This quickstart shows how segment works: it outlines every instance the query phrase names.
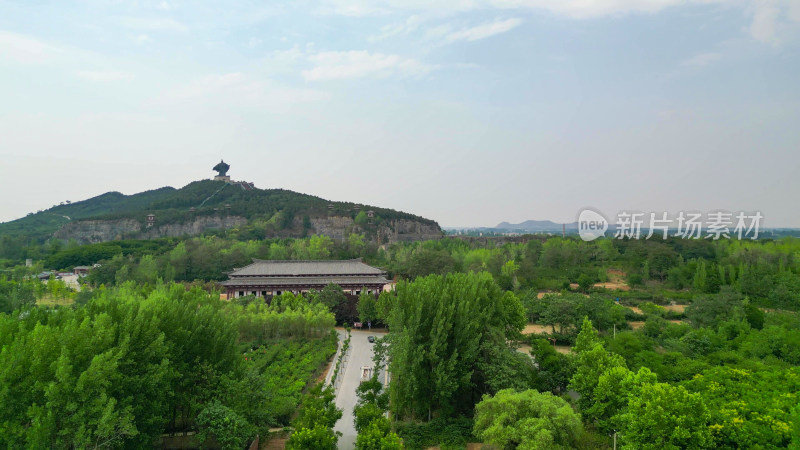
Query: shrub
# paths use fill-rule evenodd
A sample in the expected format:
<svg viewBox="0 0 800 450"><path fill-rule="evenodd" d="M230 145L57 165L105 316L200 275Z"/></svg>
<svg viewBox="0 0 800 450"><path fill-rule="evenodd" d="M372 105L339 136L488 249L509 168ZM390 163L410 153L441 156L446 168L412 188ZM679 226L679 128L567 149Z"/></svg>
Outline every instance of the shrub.
<svg viewBox="0 0 800 450"><path fill-rule="evenodd" d="M222 449L242 449L255 434L255 428L246 420L234 411L215 400L206 406L200 413L197 418L197 423L199 431L197 437L201 443L210 438L215 439Z"/></svg>

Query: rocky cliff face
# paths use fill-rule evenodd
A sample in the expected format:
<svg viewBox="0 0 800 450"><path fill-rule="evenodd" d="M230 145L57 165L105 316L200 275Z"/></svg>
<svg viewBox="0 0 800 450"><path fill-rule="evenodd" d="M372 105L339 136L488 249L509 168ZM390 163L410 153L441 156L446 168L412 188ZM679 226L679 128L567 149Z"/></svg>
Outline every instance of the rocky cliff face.
<svg viewBox="0 0 800 450"><path fill-rule="evenodd" d="M440 239L443 235L442 230L436 225L432 225L405 219L393 220L390 227L384 227L386 233L390 233L389 238L389 242L406 241L412 241L436 239Z"/></svg>
<svg viewBox="0 0 800 450"><path fill-rule="evenodd" d="M236 216L204 216L195 218L193 221L180 224L166 224L159 226L155 226L145 230L143 237L145 239L150 239L164 237L194 236L213 229L227 229L245 225L247 221L246 217Z"/></svg>
<svg viewBox="0 0 800 450"><path fill-rule="evenodd" d="M102 242L122 239L134 234L138 234L141 230L142 226L138 221L132 219L108 220L93 220L75 221L67 223L60 229L54 233L53 237L57 239L67 240L74 239L81 244Z"/></svg>
<svg viewBox="0 0 800 450"><path fill-rule="evenodd" d="M163 237L174 237L198 235L213 229L227 229L245 225L248 219L238 216L200 216L191 221L182 223L155 225L149 228L139 221L131 219L105 220L83 220L71 222L65 225L52 236L58 239L65 240L74 239L82 244L103 242L124 239L151 239ZM443 234L439 226L405 219L395 220L381 225L369 226L365 229L355 224L352 218L340 216L310 218L311 234L324 235L336 240L346 239L351 233L365 233L370 238L379 243L436 239L441 238ZM302 236L303 219L295 218L292 228L281 232L280 236Z"/></svg>
<svg viewBox="0 0 800 450"><path fill-rule="evenodd" d="M246 224L247 220L243 217L237 216L203 216L186 223L174 224L155 225L148 228L138 221L131 219L107 220L84 220L71 222L65 225L54 234L54 238L65 240L74 239L82 244L103 242L124 239L152 239L162 237L175 237L197 235L212 229L227 229Z"/></svg>
<svg viewBox="0 0 800 450"><path fill-rule="evenodd" d="M444 235L438 226L405 219L395 220L383 225L372 227L368 226L364 229L354 223L353 218L340 216L310 218L313 233L327 236L337 240L345 239L352 233L365 233L379 243L389 243L401 241L410 241L439 239Z"/></svg>

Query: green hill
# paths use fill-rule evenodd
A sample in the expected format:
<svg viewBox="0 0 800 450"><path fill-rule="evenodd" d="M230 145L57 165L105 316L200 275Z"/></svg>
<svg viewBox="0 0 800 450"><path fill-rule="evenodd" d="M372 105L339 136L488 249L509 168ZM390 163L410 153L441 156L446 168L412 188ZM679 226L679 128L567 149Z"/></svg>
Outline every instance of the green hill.
<svg viewBox="0 0 800 450"><path fill-rule="evenodd" d="M389 226L393 220L402 219L438 229L436 222L414 215L389 209L343 202L333 202L314 196L281 189L246 189L241 186L220 181L203 180L191 183L180 189L166 187L132 195L110 192L83 201L61 205L12 221L0 224L0 237L11 237L27 242L42 242L48 239L66 224L88 221L114 221L122 219L132 219L144 225L148 214L156 214L158 227L173 224L184 224L200 217L225 215L245 218L249 224L256 221L279 235L295 235L298 221L302 220L306 230L310 219L331 216L357 218L359 211L374 211L375 218L369 222L374 226L382 225Z"/></svg>

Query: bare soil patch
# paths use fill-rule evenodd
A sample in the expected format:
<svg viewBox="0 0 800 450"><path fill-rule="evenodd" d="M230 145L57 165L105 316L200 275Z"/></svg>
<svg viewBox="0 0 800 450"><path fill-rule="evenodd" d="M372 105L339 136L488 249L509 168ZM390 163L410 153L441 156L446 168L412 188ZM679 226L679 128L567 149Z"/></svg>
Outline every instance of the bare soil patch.
<svg viewBox="0 0 800 450"><path fill-rule="evenodd" d="M610 290L618 290L627 291L631 289L626 283L622 282L614 282L608 281L610 282L606 282L598 283L594 284L594 287L598 288L602 288Z"/></svg>
<svg viewBox="0 0 800 450"><path fill-rule="evenodd" d="M665 310L681 313L683 313L686 308L689 305L676 304L674 305L670 305L664 306Z"/></svg>
<svg viewBox="0 0 800 450"><path fill-rule="evenodd" d="M632 306L624 306L627 308L638 314L642 315L644 314L642 310L640 308Z"/></svg>
<svg viewBox="0 0 800 450"><path fill-rule="evenodd" d="M643 321L631 321L627 323L631 326L632 329L636 330L644 326L645 322Z"/></svg>
<svg viewBox="0 0 800 450"><path fill-rule="evenodd" d="M531 334L535 333L538 334L545 333L549 333L552 331L552 327L545 325L533 324L529 324L522 330L522 334Z"/></svg>

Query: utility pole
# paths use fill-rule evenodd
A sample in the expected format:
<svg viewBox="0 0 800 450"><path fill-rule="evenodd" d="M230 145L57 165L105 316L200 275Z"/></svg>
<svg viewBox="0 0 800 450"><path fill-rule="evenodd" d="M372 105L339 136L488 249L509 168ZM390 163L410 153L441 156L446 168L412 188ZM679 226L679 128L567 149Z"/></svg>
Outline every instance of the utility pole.
<svg viewBox="0 0 800 450"><path fill-rule="evenodd" d="M616 324L613 324L613 337L615 340L616 332Z"/></svg>
<svg viewBox="0 0 800 450"><path fill-rule="evenodd" d="M613 450L616 450L617 448L617 433L615 429L613 436Z"/></svg>

